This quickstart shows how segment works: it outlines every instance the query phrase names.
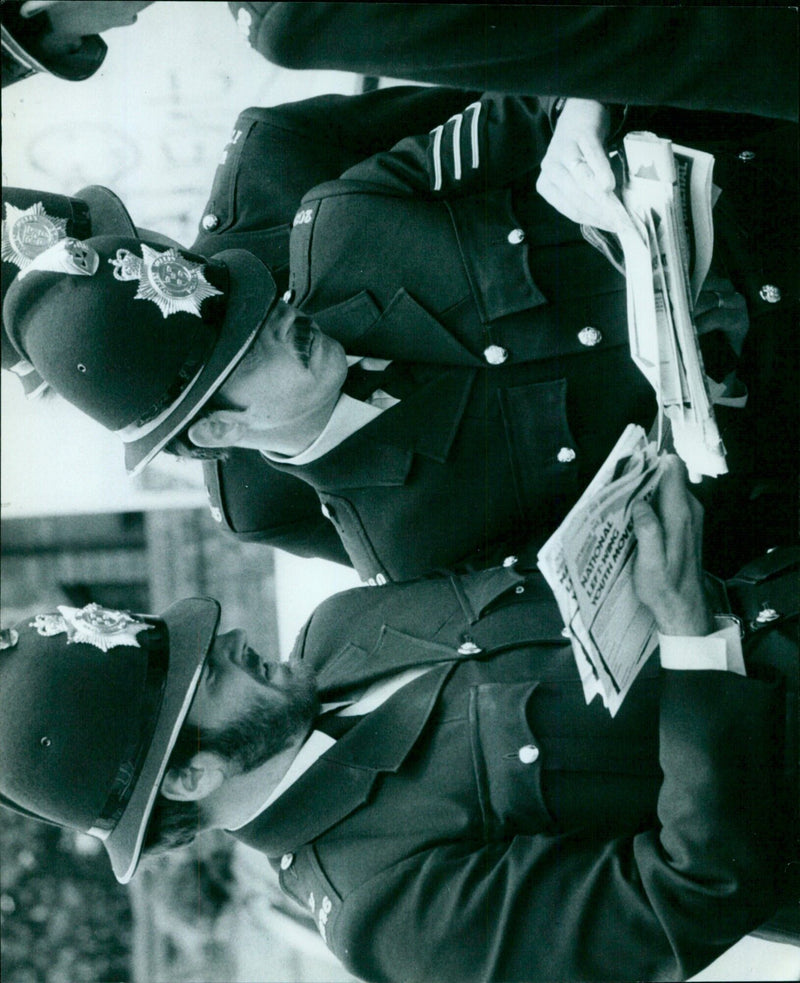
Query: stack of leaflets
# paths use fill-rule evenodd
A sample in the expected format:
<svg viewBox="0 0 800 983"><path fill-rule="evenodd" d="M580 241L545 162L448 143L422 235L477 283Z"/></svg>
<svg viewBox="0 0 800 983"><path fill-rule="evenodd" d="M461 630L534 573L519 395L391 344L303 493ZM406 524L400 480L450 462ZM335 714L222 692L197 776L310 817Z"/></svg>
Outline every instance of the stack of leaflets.
<svg viewBox="0 0 800 983"><path fill-rule="evenodd" d="M630 133L623 139L625 175L621 190L616 235L583 226L583 234L626 276L629 336L632 358L654 388L658 404L658 445L662 448L669 434L675 451L685 462L691 479L726 473L725 451L714 417L711 397L693 321L693 308L709 269L713 247L712 196L713 156L680 146L650 133Z"/></svg>
<svg viewBox="0 0 800 983"><path fill-rule="evenodd" d="M656 626L651 613L638 599L633 588L632 569L636 546L631 510L636 499L649 500L657 484L663 460L640 426L629 425L591 483L551 538L543 546L538 555L538 566L553 592L569 634L587 704L599 693L605 706L614 717L638 673L657 644Z"/></svg>

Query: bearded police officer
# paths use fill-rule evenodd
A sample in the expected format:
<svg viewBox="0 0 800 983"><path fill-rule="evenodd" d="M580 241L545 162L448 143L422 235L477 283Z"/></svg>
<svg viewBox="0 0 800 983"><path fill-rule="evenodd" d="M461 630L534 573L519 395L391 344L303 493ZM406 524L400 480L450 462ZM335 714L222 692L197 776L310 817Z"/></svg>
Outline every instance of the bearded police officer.
<svg viewBox="0 0 800 983"><path fill-rule="evenodd" d="M662 630L660 652L644 668L614 719L595 701L588 707L556 605L540 576L510 563L480 573L349 592L328 599L303 628L288 663L255 654L242 631L215 634L219 607L209 599L182 600L156 619L90 606L38 616L5 633L0 659L0 796L9 807L101 838L120 882L132 878L141 853L188 843L203 829L220 827L269 856L285 891L310 913L327 945L358 977L401 981L675 979L690 976L765 918L779 901L795 806L788 783L796 750L796 553L777 552L749 572L780 608L764 624L748 616L745 672L738 629L717 626L702 593L698 551L700 515L674 458L666 467L654 504L634 513L639 545L635 584ZM787 676L790 694L771 672Z"/></svg>

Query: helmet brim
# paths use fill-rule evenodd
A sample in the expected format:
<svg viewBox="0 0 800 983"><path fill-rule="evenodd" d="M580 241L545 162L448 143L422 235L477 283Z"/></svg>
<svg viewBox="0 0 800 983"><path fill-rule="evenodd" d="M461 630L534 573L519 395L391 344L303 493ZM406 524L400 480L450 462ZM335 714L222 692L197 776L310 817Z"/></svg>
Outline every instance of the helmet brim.
<svg viewBox="0 0 800 983"><path fill-rule="evenodd" d="M277 287L267 267L254 255L244 250L223 250L211 258L226 265L230 279L228 301L218 341L190 390L156 428L138 439L125 444L125 467L130 475L138 474L167 443L190 421L221 386L247 351L276 300Z"/></svg>
<svg viewBox="0 0 800 983"><path fill-rule="evenodd" d="M132 877L139 862L146 829L169 758L194 696L204 664L215 637L220 615L220 604L212 598L189 598L176 603L159 616L166 623L169 635L169 664L164 693L149 748L127 805L116 825L104 842L114 874L120 883L127 883Z"/></svg>

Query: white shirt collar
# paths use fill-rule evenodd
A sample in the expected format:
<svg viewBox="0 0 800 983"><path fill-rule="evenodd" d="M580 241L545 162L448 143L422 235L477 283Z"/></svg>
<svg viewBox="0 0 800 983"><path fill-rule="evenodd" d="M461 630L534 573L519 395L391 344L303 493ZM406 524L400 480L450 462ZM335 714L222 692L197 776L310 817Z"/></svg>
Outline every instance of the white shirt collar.
<svg viewBox="0 0 800 983"><path fill-rule="evenodd" d="M364 402L355 399L345 394L341 394L325 427L313 443L299 454L291 457L272 452L262 451L262 455L267 459L279 463L299 466L316 460L337 446L354 433L381 414L381 410Z"/></svg>
<svg viewBox="0 0 800 983"><path fill-rule="evenodd" d="M262 451L262 455L268 460L298 466L309 463L320 458L370 422L381 413L382 409L346 395L341 394L325 427L313 443L303 451L294 456L286 456L274 452ZM381 371L389 365L392 360L346 355L348 367L360 363L367 371Z"/></svg>
<svg viewBox="0 0 800 983"><path fill-rule="evenodd" d="M263 803L243 822L234 827L229 827L230 832L240 829L249 823L270 806L286 791L327 751L337 742L333 738L320 730L313 730L304 743L283 777ZM396 692L415 679L429 671L430 664L411 668L375 683L368 687L357 701L322 705L322 711L342 706L341 716L363 715L380 706Z"/></svg>

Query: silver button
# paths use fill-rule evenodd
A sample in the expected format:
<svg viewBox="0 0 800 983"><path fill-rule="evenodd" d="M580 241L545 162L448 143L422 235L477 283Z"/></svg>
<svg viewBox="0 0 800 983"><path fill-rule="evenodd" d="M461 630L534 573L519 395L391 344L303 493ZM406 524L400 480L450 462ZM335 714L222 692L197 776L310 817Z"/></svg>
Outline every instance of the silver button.
<svg viewBox="0 0 800 983"><path fill-rule="evenodd" d="M756 623L761 624L765 624L779 619L780 615L778 611L766 603L763 603L755 619Z"/></svg>
<svg viewBox="0 0 800 983"><path fill-rule="evenodd" d="M749 162L755 159L756 155L754 151L750 150L742 150L738 155L739 160L745 162Z"/></svg>
<svg viewBox="0 0 800 983"><path fill-rule="evenodd" d="M332 908L332 902L328 896L324 896L321 907L323 912L327 914L331 912Z"/></svg>
<svg viewBox="0 0 800 983"><path fill-rule="evenodd" d="M518 585L515 589L515 594L520 594L524 593L525 589L526 588L522 585Z"/></svg>
<svg viewBox="0 0 800 983"><path fill-rule="evenodd" d="M208 213L203 216L201 224L204 230L211 231L218 227L219 223L219 219L217 215L212 213Z"/></svg>
<svg viewBox="0 0 800 983"><path fill-rule="evenodd" d="M375 577L376 585L381 586L385 585L387 582L386 576L379 572Z"/></svg>
<svg viewBox="0 0 800 983"><path fill-rule="evenodd" d="M222 523L223 516L219 507L211 505L210 508L210 512L213 520L218 523Z"/></svg>
<svg viewBox="0 0 800 983"><path fill-rule="evenodd" d="M321 512L325 518L331 520L332 518L332 513L330 509L327 504L323 503L321 506Z"/></svg>
<svg viewBox="0 0 800 983"><path fill-rule="evenodd" d="M768 303L774 304L779 302L782 296L780 288L775 285L769 284L763 284L758 292L761 299Z"/></svg>
<svg viewBox="0 0 800 983"><path fill-rule="evenodd" d="M562 627L562 628L560 633L562 637L566 638L570 638L571 634L570 629L566 626Z"/></svg>
<svg viewBox="0 0 800 983"><path fill-rule="evenodd" d="M535 762L538 758L540 753L538 748L534 745L527 745L520 748L518 752L519 760L524 764L530 764Z"/></svg>
<svg viewBox="0 0 800 983"><path fill-rule="evenodd" d="M289 304L294 300L295 295L295 291L291 289L287 289L282 296L282 302Z"/></svg>
<svg viewBox="0 0 800 983"><path fill-rule="evenodd" d="M369 586L373 587L377 586L377 582L375 578L369 577L366 582Z"/></svg>
<svg viewBox="0 0 800 983"><path fill-rule="evenodd" d="M580 343L584 346L589 347L593 347L599 344L602 340L602 334L600 330L592 326L586 326L579 331L577 336Z"/></svg>
<svg viewBox="0 0 800 983"><path fill-rule="evenodd" d="M518 562L518 557L514 555L510 555L505 558L502 563L503 567L510 567L515 566Z"/></svg>
<svg viewBox="0 0 800 983"><path fill-rule="evenodd" d="M487 363L493 365L499 365L505 362L508 358L508 351L503 347L496 345L490 345L482 352Z"/></svg>
<svg viewBox="0 0 800 983"><path fill-rule="evenodd" d="M526 237L524 230L520 228L515 228L510 231L507 236L507 239L509 243L514 245L522 243Z"/></svg>
<svg viewBox="0 0 800 983"><path fill-rule="evenodd" d="M483 650L472 641L466 641L461 644L457 650L459 654L466 655L472 655L481 653Z"/></svg>
<svg viewBox="0 0 800 983"><path fill-rule="evenodd" d="M294 860L294 854L290 853L286 853L281 857L280 866L281 870L288 870L291 866Z"/></svg>
<svg viewBox="0 0 800 983"><path fill-rule="evenodd" d="M574 449L569 447L561 447L557 454L557 460L561 463L572 463L576 458L576 453Z"/></svg>

